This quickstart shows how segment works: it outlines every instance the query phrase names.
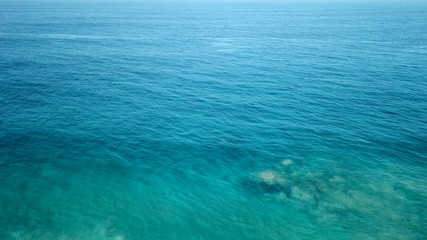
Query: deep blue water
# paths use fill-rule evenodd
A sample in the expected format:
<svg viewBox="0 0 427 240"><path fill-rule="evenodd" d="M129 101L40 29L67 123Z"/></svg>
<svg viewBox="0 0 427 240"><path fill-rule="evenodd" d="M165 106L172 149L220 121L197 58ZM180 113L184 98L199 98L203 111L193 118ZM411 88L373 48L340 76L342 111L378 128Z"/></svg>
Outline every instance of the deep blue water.
<svg viewBox="0 0 427 240"><path fill-rule="evenodd" d="M0 3L0 240L59 239L108 239L115 240L162 239L193 240L210 239L427 239L427 5L420 3L311 4L143 3L17 3L4 1Z"/></svg>

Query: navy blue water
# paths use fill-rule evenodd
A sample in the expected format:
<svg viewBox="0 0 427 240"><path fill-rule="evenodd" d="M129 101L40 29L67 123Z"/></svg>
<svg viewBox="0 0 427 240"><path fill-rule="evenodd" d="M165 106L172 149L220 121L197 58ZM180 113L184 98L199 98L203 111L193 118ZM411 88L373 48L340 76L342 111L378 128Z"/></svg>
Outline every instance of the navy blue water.
<svg viewBox="0 0 427 240"><path fill-rule="evenodd" d="M266 4L188 3L70 4L12 3L0 3L0 239L89 239L135 240L143 239L427 239L427 6L423 4Z"/></svg>

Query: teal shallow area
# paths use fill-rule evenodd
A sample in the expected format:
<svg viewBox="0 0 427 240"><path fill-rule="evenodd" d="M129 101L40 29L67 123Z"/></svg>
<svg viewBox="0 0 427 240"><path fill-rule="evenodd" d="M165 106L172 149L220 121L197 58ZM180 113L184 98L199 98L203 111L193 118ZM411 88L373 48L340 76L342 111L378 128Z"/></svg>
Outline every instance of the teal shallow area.
<svg viewBox="0 0 427 240"><path fill-rule="evenodd" d="M18 3L0 0L0 240L152 240L169 239L184 240L263 239L270 240L323 239L410 240L427 239L427 5L423 3L305 4L155 3Z"/></svg>

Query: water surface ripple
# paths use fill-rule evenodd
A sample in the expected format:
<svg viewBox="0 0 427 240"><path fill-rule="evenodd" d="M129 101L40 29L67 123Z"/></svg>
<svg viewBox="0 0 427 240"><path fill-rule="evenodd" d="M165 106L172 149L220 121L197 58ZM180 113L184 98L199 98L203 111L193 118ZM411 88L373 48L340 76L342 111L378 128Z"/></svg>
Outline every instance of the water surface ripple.
<svg viewBox="0 0 427 240"><path fill-rule="evenodd" d="M77 3L69 4L13 3L1 1L0 9L0 240L58 239L62 240L215 239L427 239L427 6L423 4L265 4L191 4L117 3L101 4Z"/></svg>

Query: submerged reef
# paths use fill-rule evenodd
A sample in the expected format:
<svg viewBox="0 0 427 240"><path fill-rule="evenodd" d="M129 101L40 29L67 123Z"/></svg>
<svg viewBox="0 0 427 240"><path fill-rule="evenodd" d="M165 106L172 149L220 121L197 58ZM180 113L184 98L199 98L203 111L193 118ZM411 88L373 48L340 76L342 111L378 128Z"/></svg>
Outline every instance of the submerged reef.
<svg viewBox="0 0 427 240"><path fill-rule="evenodd" d="M405 201L405 191L392 183L376 178L362 178L357 175L345 174L332 169L314 170L286 158L271 167L252 174L243 181L246 189L265 200L289 204L296 207L314 217L315 221L329 225L345 222L345 225L357 224L362 227L369 222L375 222L372 226L382 233L396 231L390 226L404 222L409 225L417 225L419 216L413 212Z"/></svg>
<svg viewBox="0 0 427 240"><path fill-rule="evenodd" d="M336 175L327 174L320 172L302 171L292 160L286 159L270 169L265 170L255 173L247 179L246 186L259 193L272 195L282 199L296 200L305 204L318 205L319 201L326 195L342 191L343 185L345 181L343 177Z"/></svg>

